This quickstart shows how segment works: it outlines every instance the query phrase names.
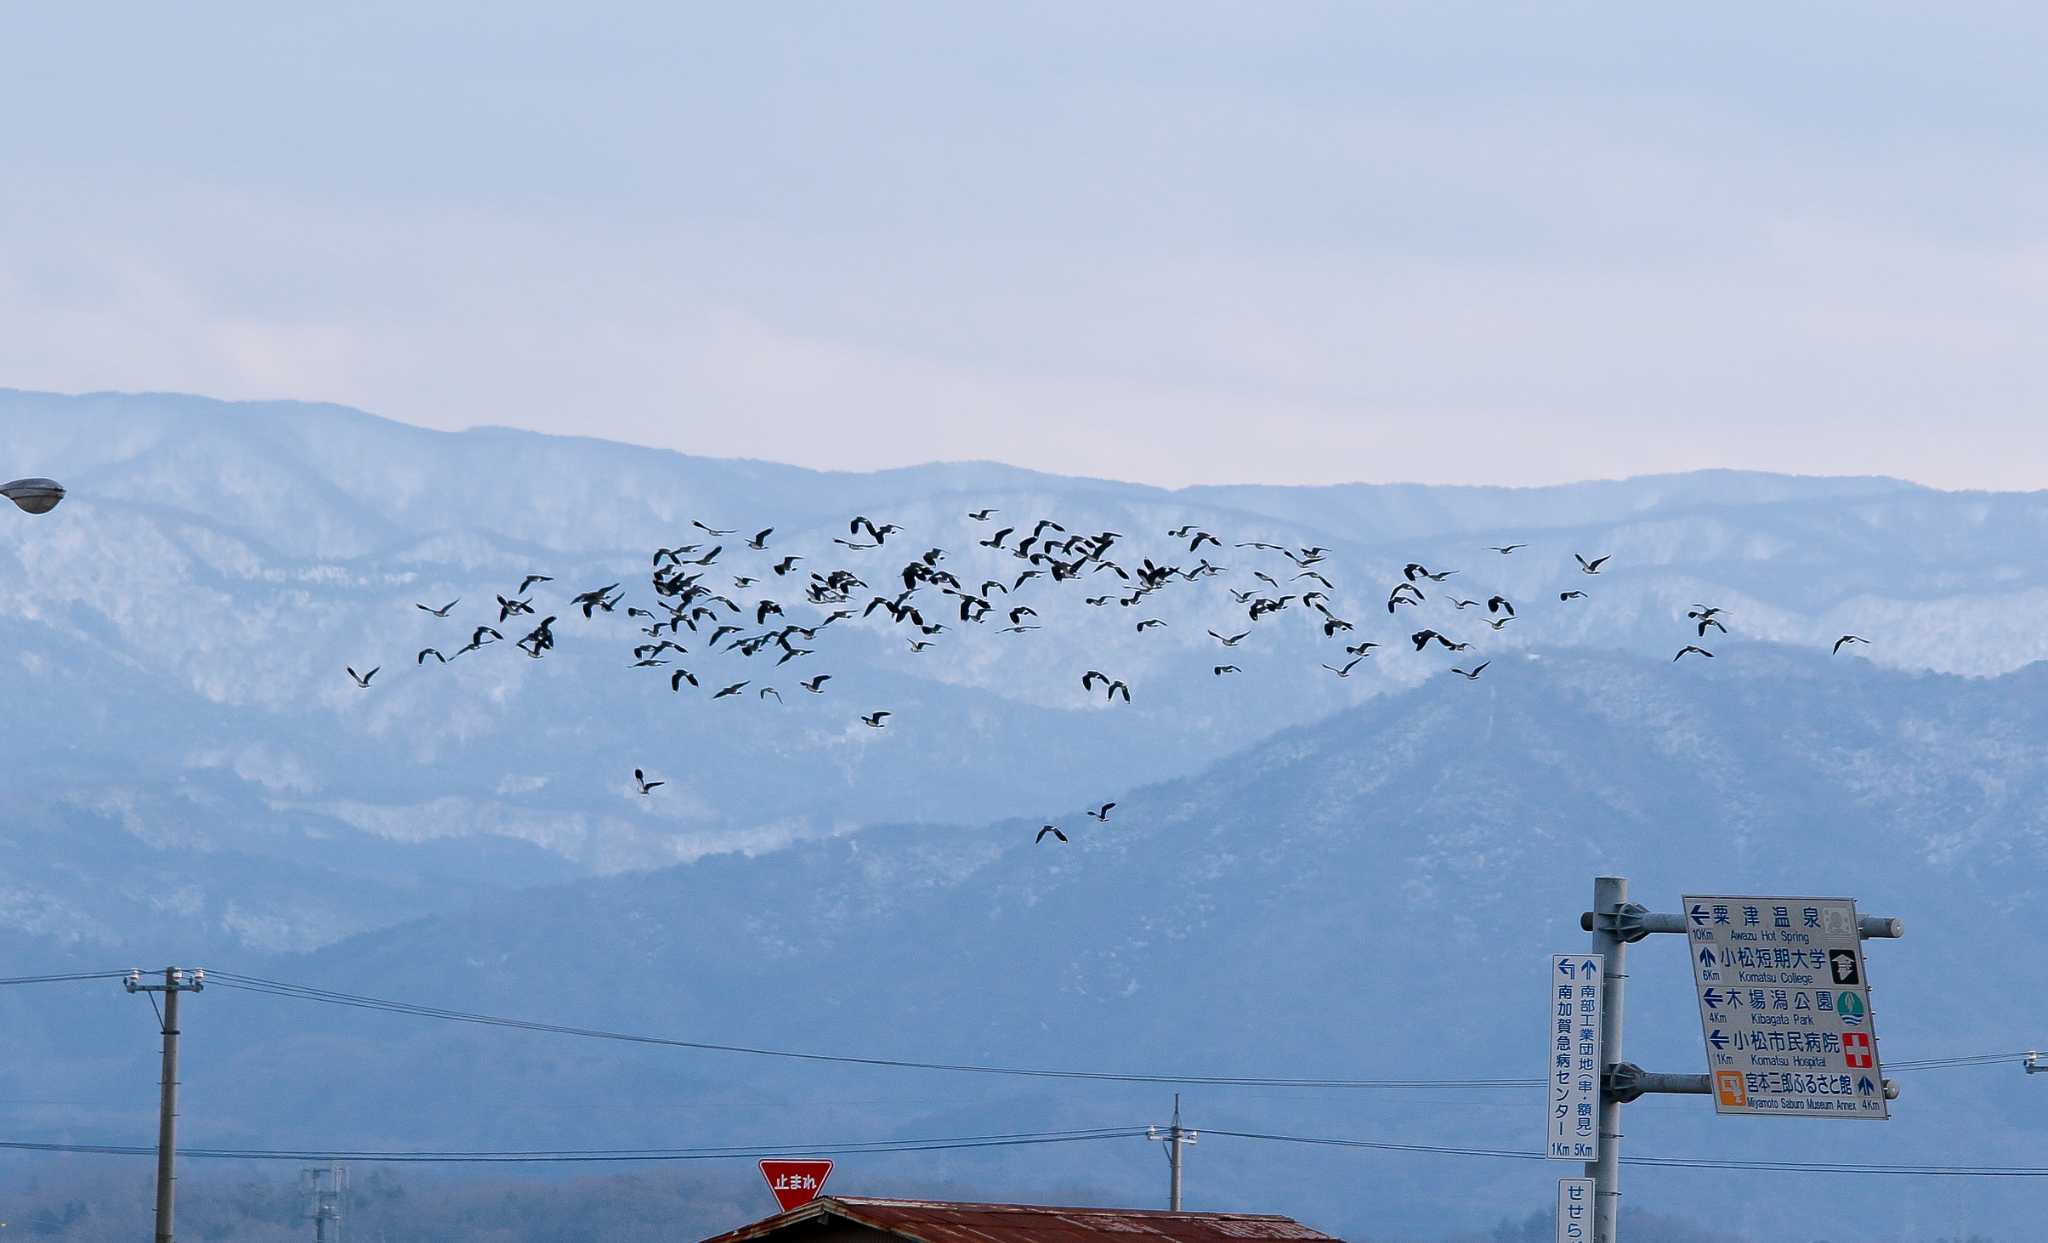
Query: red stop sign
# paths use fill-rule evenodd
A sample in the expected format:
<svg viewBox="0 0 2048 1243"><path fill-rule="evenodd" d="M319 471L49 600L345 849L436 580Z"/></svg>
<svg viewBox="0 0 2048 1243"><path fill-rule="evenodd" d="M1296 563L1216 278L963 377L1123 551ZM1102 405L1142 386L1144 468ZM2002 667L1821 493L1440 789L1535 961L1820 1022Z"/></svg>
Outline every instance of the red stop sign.
<svg viewBox="0 0 2048 1243"><path fill-rule="evenodd" d="M783 1212L794 1210L809 1202L819 1194L833 1167L833 1161L826 1159L764 1159L759 1162L760 1171Z"/></svg>

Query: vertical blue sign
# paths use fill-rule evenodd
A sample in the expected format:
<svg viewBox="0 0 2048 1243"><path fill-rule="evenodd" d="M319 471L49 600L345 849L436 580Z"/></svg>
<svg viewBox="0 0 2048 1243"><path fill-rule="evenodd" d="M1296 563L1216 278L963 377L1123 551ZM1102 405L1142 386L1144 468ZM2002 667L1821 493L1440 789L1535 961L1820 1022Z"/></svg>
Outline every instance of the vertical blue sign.
<svg viewBox="0 0 2048 1243"><path fill-rule="evenodd" d="M1559 1160L1594 1161L1599 1155L1598 1110L1602 1060L1601 1037L1604 996L1604 963L1600 954L1552 955L1548 1000L1549 1035L1546 1083L1546 1158Z"/></svg>

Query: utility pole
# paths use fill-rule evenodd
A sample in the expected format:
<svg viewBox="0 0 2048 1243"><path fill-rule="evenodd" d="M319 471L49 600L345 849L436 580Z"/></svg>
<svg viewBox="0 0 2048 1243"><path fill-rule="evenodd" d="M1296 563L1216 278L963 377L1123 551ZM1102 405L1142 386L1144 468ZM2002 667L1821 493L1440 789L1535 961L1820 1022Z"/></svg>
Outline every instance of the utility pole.
<svg viewBox="0 0 2048 1243"><path fill-rule="evenodd" d="M316 1243L340 1243L341 1202L347 1188L347 1167L338 1161L323 1167L304 1167L302 1177L309 1189L311 1200L310 1215L316 1227Z"/></svg>
<svg viewBox="0 0 2048 1243"><path fill-rule="evenodd" d="M1198 1142L1199 1132L1184 1128L1181 1123L1180 1094L1176 1092L1171 1125L1164 1129L1154 1126L1147 1128L1147 1139L1166 1142L1170 1170L1169 1193L1169 1209L1178 1213L1182 1209L1183 1147Z"/></svg>
<svg viewBox="0 0 2048 1243"><path fill-rule="evenodd" d="M162 983L144 983L141 971L131 971L123 981L129 993L164 993L164 1003L159 1015L162 1035L162 1063L155 1216L155 1243L173 1243L174 1234L177 1067L179 1028L179 993L203 990L205 971L166 967Z"/></svg>

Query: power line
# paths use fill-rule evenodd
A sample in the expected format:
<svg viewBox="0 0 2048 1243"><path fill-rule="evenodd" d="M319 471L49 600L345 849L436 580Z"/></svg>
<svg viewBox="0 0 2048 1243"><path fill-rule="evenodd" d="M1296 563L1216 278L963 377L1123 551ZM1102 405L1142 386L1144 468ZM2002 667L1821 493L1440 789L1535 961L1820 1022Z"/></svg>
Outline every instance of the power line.
<svg viewBox="0 0 2048 1243"><path fill-rule="evenodd" d="M1144 1136L1144 1127L1115 1127L1064 1131L818 1144L776 1144L686 1148L498 1151L424 1150L363 1150L339 1151L181 1148L182 1156L209 1159L267 1161L347 1161L373 1163L597 1163L744 1160L825 1152L850 1155L927 1152L1092 1142ZM0 1141L0 1150L110 1156L154 1156L154 1146Z"/></svg>
<svg viewBox="0 0 2048 1243"><path fill-rule="evenodd" d="M443 1009L216 971L209 976L209 983L274 996L472 1024L675 1048L824 1063L1035 1078L1157 1084L1338 1089L1532 1088L1542 1085L1541 1079L1384 1080L1122 1073L857 1056L740 1045L621 1032Z"/></svg>
<svg viewBox="0 0 2048 1243"><path fill-rule="evenodd" d="M1812 1173L1942 1177L2048 1178L2048 1167L1952 1166L1925 1164L1865 1164L1818 1161L1755 1161L1731 1159L1631 1156L1621 1158L1625 1164L1671 1168ZM1533 1161L1547 1160L1542 1151L1464 1147L1236 1131L1204 1128L1204 1134L1252 1140L1343 1148Z"/></svg>
<svg viewBox="0 0 2048 1243"><path fill-rule="evenodd" d="M130 973L125 970L112 971L54 974L0 978L0 986L33 984L114 978L122 978Z"/></svg>
<svg viewBox="0 0 2048 1243"><path fill-rule="evenodd" d="M751 1046L630 1033L453 1010L319 988L216 970L210 978L219 985L273 996L471 1024L702 1051L828 1063L1022 1077L1156 1084L1334 1089L1429 1090L1473 1088L1534 1089L1544 1085L1543 1079L1326 1079L1259 1076L1185 1075L1070 1070L857 1056ZM1886 1070L1904 1072L2020 1061L2025 1052L1966 1055L1887 1063Z"/></svg>
<svg viewBox="0 0 2048 1243"><path fill-rule="evenodd" d="M842 1055L663 1037L459 1011L336 991L216 970L211 978L219 986L279 997L470 1024L710 1052L838 1064L1004 1076L1108 1082L1239 1087L1374 1090L1535 1089L1544 1085L1539 1078L1451 1079L1338 1079L1105 1072ZM1885 1070L1901 1073L2022 1061L2025 1050L1889 1062ZM0 986L120 978L130 973L119 970L52 974L0 978Z"/></svg>

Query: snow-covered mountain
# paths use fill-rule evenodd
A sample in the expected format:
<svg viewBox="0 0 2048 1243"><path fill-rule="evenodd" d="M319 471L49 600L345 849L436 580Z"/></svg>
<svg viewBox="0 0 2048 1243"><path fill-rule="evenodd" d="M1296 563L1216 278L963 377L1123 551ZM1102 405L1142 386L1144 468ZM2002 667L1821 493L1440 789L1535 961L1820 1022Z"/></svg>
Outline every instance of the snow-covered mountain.
<svg viewBox="0 0 2048 1243"><path fill-rule="evenodd" d="M1535 1076L1544 954L1585 944L1576 922L1596 873L1628 874L1638 900L1670 910L1686 890L1858 896L1865 911L1903 917L1908 936L1870 946L1883 1055L1892 1061L2027 1048L2047 1034L2028 930L2048 891L2048 665L1985 680L1887 670L1800 649L1736 642L1712 663L1569 651L1516 654L1500 677L1424 684L1279 734L1185 778L1121 791L1107 825L1051 808L1073 842L1033 844L1040 817L876 827L792 849L526 890L289 958L214 957L211 967L429 1005L748 1046L937 1061L1143 1073L1468 1080ZM984 1132L1156 1121L1168 1087L848 1067L590 1041L338 1009L219 987L188 1007L187 1130L193 1144L382 1147L598 1147ZM1436 1237L1530 1211L1559 1171L1540 1164L1305 1149L1214 1135L1245 1131L1487 1148L1534 1148L1541 1101L1530 1089L1384 1090L1191 1087L1201 1207L1281 1206L1358 1238ZM1658 1099L1629 1107L1629 1151L1663 1156L1774 1157L1822 1143L1833 1160L2003 1165L2044 1138L2043 1118L2012 1064L1899 1074L1906 1092L1883 1127L1792 1127L1779 1120L1716 1120L1701 1099ZM2030 1219L2026 1186L1973 1184L1961 1218L1947 1184L1885 1178L1882 1196L1849 1196L1846 1178L1630 1168L1630 1203L1758 1237L1932 1238L1962 1224L2002 1239ZM112 1080L151 1083L147 1019L109 982L37 999L0 996L36 1082L0 1076L0 1096L94 1097ZM1652 1069L1697 1070L1703 1063L1682 942L1658 937L1634 949L1627 1055ZM1137 1141L1121 1146L949 1161L944 1169L1025 1198L1076 1186L1152 1188L1158 1156ZM123 1107L14 1109L14 1131L40 1139L115 1140L147 1131L149 1095L137 1088ZM853 1189L907 1192L924 1173L912 1160L864 1158L834 1176ZM99 952L41 944L18 951L42 962L103 966Z"/></svg>
<svg viewBox="0 0 2048 1243"><path fill-rule="evenodd" d="M1693 634L1683 615L1697 601L1724 605L1740 638L1818 647L1851 629L1876 640L1852 658L1892 667L1994 675L2048 654L2048 638L2030 622L2048 599L2035 549L2048 525L2048 498L1942 493L1883 479L1807 479L1719 472L1547 488L1154 488L966 463L843 475L500 430L434 434L332 406L220 403L182 396L0 393L0 464L64 479L73 495L43 519L0 514L0 631L13 710L0 719L9 765L0 804L15 862L0 887L0 926L103 946L176 931L212 948L303 949L487 892L848 833L867 823L1027 815L1191 772L1264 736L1440 674L1455 658L1414 659L1405 635L1427 625L1474 643L1474 659L1583 646L1667 655ZM768 553L727 544L719 570L765 580L735 600L779 596L791 621L819 617L768 571L780 554L856 571L880 592L920 550L942 546L962 580L1009 579L1023 566L976 541L1041 518L1125 533L1123 560L1197 561L1165 531L1190 523L1221 535L1228 575L1161 593L1138 610L1081 603L1097 587L1031 582L993 600L1036 607L1043 630L1010 636L943 616L954 628L923 654L881 620L843 623L796 666L692 652L701 693L671 694L666 670L629 670L636 620L566 616L560 650L536 663L501 645L440 666L418 649L453 651L529 571L555 576L532 593L541 610L564 612L568 595L616 581L644 608L652 549L714 540L689 524L776 529ZM1227 589L1262 590L1255 569L1299 593L1301 568L1248 542L1328 546L1331 609L1357 629L1326 638L1301 606L1252 626ZM1389 615L1384 598L1409 559L1458 570L1423 607ZM1497 634L1446 602L1501 591L1520 602L1521 616ZM905 532L880 551L834 545L855 513L897 523ZM1113 709L1078 686L1087 668L1111 670L1138 691ZM1386 645L1345 681L1323 671L1361 638ZM1573 551L1613 556L1598 579L1577 573ZM633 767L669 781L657 799L634 793ZM383 667L371 692L355 689L342 667ZM797 677L832 673L825 696L797 693ZM743 697L707 703L712 688L745 678ZM876 707L896 713L883 733L857 723ZM1256 634L1226 651L1204 631ZM464 600L447 621L412 607ZM964 517L980 505L1003 511L987 525ZM1484 548L1502 541L1531 545L1507 558ZM1555 593L1583 586L1590 598L1563 606ZM1138 635L1139 612L1169 623ZM783 705L751 698L775 684Z"/></svg>

